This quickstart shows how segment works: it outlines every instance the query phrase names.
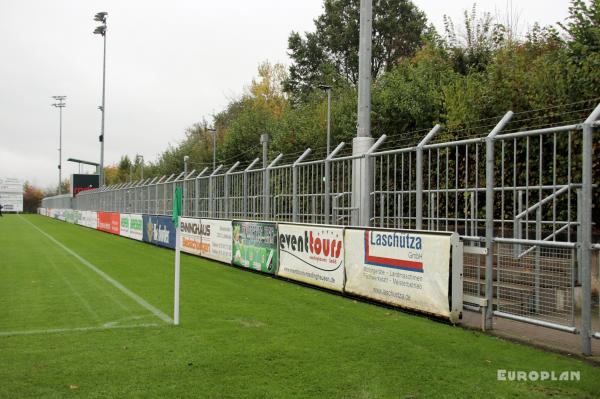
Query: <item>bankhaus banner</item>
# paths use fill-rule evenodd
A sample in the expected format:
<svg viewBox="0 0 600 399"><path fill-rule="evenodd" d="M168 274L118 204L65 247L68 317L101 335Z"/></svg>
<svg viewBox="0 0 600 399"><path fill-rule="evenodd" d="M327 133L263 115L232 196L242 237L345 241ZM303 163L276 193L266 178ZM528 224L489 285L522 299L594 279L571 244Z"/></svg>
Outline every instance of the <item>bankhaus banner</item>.
<svg viewBox="0 0 600 399"><path fill-rule="evenodd" d="M445 317L450 317L449 290L450 278L451 234L428 234L405 231L345 229L345 252L346 284L344 291L388 303Z"/></svg>
<svg viewBox="0 0 600 399"><path fill-rule="evenodd" d="M279 246L280 256L278 274L280 276L334 290L342 291L344 286L344 256L343 229L305 225L279 224Z"/></svg>
<svg viewBox="0 0 600 399"><path fill-rule="evenodd" d="M108 232L113 234L120 235L120 214L112 212L97 212L97 230Z"/></svg>
<svg viewBox="0 0 600 399"><path fill-rule="evenodd" d="M232 221L233 235L233 243L232 247L233 257L233 264L244 267L272 274L276 273L278 264L277 243L277 224L268 222L252 222Z"/></svg>

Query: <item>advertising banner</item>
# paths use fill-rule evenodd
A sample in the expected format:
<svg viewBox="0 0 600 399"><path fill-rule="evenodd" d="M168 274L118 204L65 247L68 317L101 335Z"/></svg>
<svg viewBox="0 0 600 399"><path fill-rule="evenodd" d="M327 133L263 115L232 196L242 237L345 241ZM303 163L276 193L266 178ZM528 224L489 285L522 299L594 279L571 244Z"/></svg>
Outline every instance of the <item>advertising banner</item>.
<svg viewBox="0 0 600 399"><path fill-rule="evenodd" d="M167 216L151 216L143 215L143 222L144 227L143 232L143 241L151 243L156 245L174 249L175 247L175 239L176 231L171 218Z"/></svg>
<svg viewBox="0 0 600 399"><path fill-rule="evenodd" d="M80 219L78 224L94 229L97 229L97 213L93 211L82 211L81 219Z"/></svg>
<svg viewBox="0 0 600 399"><path fill-rule="evenodd" d="M129 238L131 238L139 241L143 241L143 233L144 227L143 219L142 215L138 214L129 214Z"/></svg>
<svg viewBox="0 0 600 399"><path fill-rule="evenodd" d="M342 291L344 286L344 256L343 229L339 228L286 224L278 224L279 238L279 268L277 274L280 276L334 290Z"/></svg>
<svg viewBox="0 0 600 399"><path fill-rule="evenodd" d="M97 212L97 230L103 231L118 235L120 234L120 214L113 212Z"/></svg>
<svg viewBox="0 0 600 399"><path fill-rule="evenodd" d="M120 236L127 237L129 237L130 222L130 218L129 214L120 214Z"/></svg>
<svg viewBox="0 0 600 399"><path fill-rule="evenodd" d="M181 250L184 252L200 256L202 253L202 248L203 244L202 241L205 234L204 230L206 227L202 225L201 220L196 218L187 218L184 217L180 218L181 230Z"/></svg>
<svg viewBox="0 0 600 399"><path fill-rule="evenodd" d="M349 229L345 229L345 256L346 278L345 291L351 293L388 303L445 317L450 317L449 290L450 274L451 234L429 234L404 231Z"/></svg>
<svg viewBox="0 0 600 399"><path fill-rule="evenodd" d="M263 222L232 221L233 235L233 243L232 247L233 257L233 264L236 265L272 274L276 274L278 263L277 238L277 226L275 223Z"/></svg>
<svg viewBox="0 0 600 399"><path fill-rule="evenodd" d="M222 262L227 263L231 263L232 259L232 237L233 231L232 226L232 222L228 220L201 219L204 234L202 237L202 256Z"/></svg>

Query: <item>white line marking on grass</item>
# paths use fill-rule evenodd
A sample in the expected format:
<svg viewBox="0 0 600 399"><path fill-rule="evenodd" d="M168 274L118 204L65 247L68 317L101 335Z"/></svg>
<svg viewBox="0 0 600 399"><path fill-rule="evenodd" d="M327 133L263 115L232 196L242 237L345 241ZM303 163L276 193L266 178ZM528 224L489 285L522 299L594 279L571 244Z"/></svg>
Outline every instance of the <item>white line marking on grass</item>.
<svg viewBox="0 0 600 399"><path fill-rule="evenodd" d="M19 216L20 219L25 221L38 231L79 261L115 287L162 320L166 323L171 324L173 323L173 319L157 308L152 305L136 294L131 291L120 283L69 248L41 229L26 219Z"/></svg>
<svg viewBox="0 0 600 399"><path fill-rule="evenodd" d="M114 325L108 325L98 326L84 327L64 328L33 330L16 331L0 332L0 337L10 336L25 335L48 334L68 332L96 331L117 329L136 328L141 328L158 327L158 324L154 323L145 323L147 324L127 325L122 326Z"/></svg>

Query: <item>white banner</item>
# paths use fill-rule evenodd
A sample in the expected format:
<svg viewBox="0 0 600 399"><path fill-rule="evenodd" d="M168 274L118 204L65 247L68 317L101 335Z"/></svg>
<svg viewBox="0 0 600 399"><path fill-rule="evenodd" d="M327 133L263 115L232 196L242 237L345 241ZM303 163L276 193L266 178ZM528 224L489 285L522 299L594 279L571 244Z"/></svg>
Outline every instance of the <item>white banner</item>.
<svg viewBox="0 0 600 399"><path fill-rule="evenodd" d="M212 259L226 263L231 263L232 232L232 225L231 221L225 220L200 219L192 218L181 218L181 250L188 253Z"/></svg>
<svg viewBox="0 0 600 399"><path fill-rule="evenodd" d="M452 234L430 234L399 231L346 229L345 237L346 292L355 294L388 303L445 317L450 317L449 296L451 242Z"/></svg>
<svg viewBox="0 0 600 399"><path fill-rule="evenodd" d="M279 242L279 267L277 275L334 290L342 291L344 286L344 256L343 229L302 225L278 224Z"/></svg>
<svg viewBox="0 0 600 399"><path fill-rule="evenodd" d="M125 237L130 237L130 215L121 213L120 216L120 226L119 235Z"/></svg>
<svg viewBox="0 0 600 399"><path fill-rule="evenodd" d="M228 220L200 219L203 227L202 244L202 256L208 258L222 262L227 263L232 263L232 221Z"/></svg>
<svg viewBox="0 0 600 399"><path fill-rule="evenodd" d="M141 214L129 214L129 237L136 240L141 241L143 240L143 218Z"/></svg>
<svg viewBox="0 0 600 399"><path fill-rule="evenodd" d="M79 224L90 228L95 229L97 228L97 213L93 211L83 211L80 219Z"/></svg>
<svg viewBox="0 0 600 399"><path fill-rule="evenodd" d="M181 246L181 250L188 253L200 256L202 252L202 245L203 227L200 219L182 217L180 220Z"/></svg>

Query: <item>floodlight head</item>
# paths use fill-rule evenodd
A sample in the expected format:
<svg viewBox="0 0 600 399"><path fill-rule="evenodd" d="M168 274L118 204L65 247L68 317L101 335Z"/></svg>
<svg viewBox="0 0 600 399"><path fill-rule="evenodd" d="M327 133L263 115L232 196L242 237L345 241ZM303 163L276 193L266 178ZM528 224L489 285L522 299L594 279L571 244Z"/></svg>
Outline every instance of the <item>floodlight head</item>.
<svg viewBox="0 0 600 399"><path fill-rule="evenodd" d="M106 28L103 24L102 26L98 26L93 32L95 34L99 34L103 36L104 36L106 31Z"/></svg>
<svg viewBox="0 0 600 399"><path fill-rule="evenodd" d="M95 14L94 19L95 21L102 22L104 23L108 14L107 12L99 12Z"/></svg>
<svg viewBox="0 0 600 399"><path fill-rule="evenodd" d="M331 90L332 88L332 86L331 85L321 84L317 86L319 87L319 88L323 90Z"/></svg>
<svg viewBox="0 0 600 399"><path fill-rule="evenodd" d="M188 162L189 160L189 156L185 155L187 156L184 156L184 162Z"/></svg>

